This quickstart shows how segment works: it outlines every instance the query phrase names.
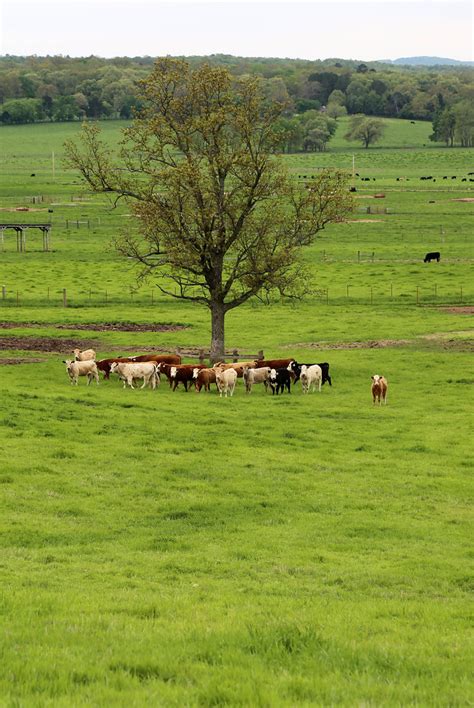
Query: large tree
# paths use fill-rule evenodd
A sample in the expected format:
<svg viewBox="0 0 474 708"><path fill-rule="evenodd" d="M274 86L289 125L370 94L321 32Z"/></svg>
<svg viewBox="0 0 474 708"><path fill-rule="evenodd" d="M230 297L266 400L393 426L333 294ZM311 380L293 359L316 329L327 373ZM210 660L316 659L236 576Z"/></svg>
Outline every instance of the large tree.
<svg viewBox="0 0 474 708"><path fill-rule="evenodd" d="M131 126L125 130L119 152L116 156L101 142L99 126L85 123L80 140L66 144L67 162L76 168L93 191L113 194L115 203L123 197L137 218L139 235L124 235L116 242L120 253L139 264L139 277L153 276L163 294L207 305L211 314L211 357L220 358L224 352L224 321L227 312L263 292L275 289L282 294L302 293L304 271L299 260L300 252L327 223L340 220L353 208L345 174L337 171L322 171L307 189L290 178L274 151L280 139L274 123L284 108L281 104L265 102L258 79L247 76L235 80L225 68L203 65L193 70L184 60L166 58L157 61L150 76L141 83L140 99L144 107Z"/></svg>
<svg viewBox="0 0 474 708"><path fill-rule="evenodd" d="M352 141L360 141L366 149L372 144L376 142L381 138L386 127L386 125L383 120L368 117L362 114L358 114L351 117L349 129L346 134L345 138Z"/></svg>

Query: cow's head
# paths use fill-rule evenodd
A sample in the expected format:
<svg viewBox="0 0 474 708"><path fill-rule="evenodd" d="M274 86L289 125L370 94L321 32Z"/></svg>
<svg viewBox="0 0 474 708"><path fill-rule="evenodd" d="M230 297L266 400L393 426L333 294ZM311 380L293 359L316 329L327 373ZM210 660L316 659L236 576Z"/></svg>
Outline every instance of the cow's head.
<svg viewBox="0 0 474 708"><path fill-rule="evenodd" d="M66 364L66 368L69 372L72 363L74 363L73 360L63 360L62 363Z"/></svg>
<svg viewBox="0 0 474 708"><path fill-rule="evenodd" d="M376 384L380 382L381 376L379 375L373 375L371 378L373 382L374 383Z"/></svg>
<svg viewBox="0 0 474 708"><path fill-rule="evenodd" d="M269 377L270 381L276 381L277 375L276 369L270 369L270 372Z"/></svg>
<svg viewBox="0 0 474 708"><path fill-rule="evenodd" d="M118 362L112 362L112 363L110 367L110 371L111 373L115 372L115 371L118 366Z"/></svg>
<svg viewBox="0 0 474 708"><path fill-rule="evenodd" d="M172 366L170 370L170 376L171 378L175 378L177 373L177 368L176 366Z"/></svg>
<svg viewBox="0 0 474 708"><path fill-rule="evenodd" d="M76 359L77 359L77 358L81 352L81 350L77 348L75 349L74 349L72 353L73 353Z"/></svg>
<svg viewBox="0 0 474 708"><path fill-rule="evenodd" d="M198 368L194 368L192 373L192 377L193 379L197 379L199 374L200 369Z"/></svg>

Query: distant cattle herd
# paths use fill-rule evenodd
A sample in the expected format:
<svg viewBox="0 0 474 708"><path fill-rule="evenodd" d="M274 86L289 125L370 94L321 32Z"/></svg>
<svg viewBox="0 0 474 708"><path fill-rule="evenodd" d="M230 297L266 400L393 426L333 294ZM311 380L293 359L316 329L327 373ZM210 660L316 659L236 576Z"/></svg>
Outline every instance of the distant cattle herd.
<svg viewBox="0 0 474 708"><path fill-rule="evenodd" d="M205 391L210 391L213 383L220 396L233 396L237 380L242 377L246 393L250 394L254 385L261 384L274 395L289 392L300 380L302 393L308 393L317 389L320 393L323 383L332 384L328 362L314 363L300 363L291 358L275 359L258 359L227 364L220 362L211 367L201 364L182 364L181 356L177 354L145 354L141 356L108 358L96 361L96 352L92 349L82 351L74 349L74 359L63 360L71 385L78 385L79 377L86 377L88 386L94 379L99 384L99 370L103 373L104 380L110 379L110 374L116 374L123 383L123 387L135 388L134 383L142 381L142 389L148 386L154 389L160 384L162 374L168 380L171 390L175 391L181 383L186 391L193 387L198 394L204 386ZM372 378L372 392L374 405L377 401L374 392L374 380L383 380L385 387L383 395L378 396L377 403L386 402L387 383L383 377L376 376Z"/></svg>

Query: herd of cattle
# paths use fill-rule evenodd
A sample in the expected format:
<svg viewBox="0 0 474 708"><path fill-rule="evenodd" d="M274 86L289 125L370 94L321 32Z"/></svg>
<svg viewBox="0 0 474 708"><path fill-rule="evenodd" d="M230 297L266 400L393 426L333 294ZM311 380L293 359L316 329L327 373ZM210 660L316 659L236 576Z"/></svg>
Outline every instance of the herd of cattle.
<svg viewBox="0 0 474 708"><path fill-rule="evenodd" d="M176 354L148 354L132 357L109 358L96 361L96 352L92 349L84 350L74 349L74 360L65 360L66 368L71 384L77 385L79 377L86 377L88 386L93 379L99 384L99 370L107 381L113 373L123 382L123 387L134 388L134 382L143 381L141 388L149 386L153 389L160 383L162 374L167 378L170 387L174 392L181 383L187 392L192 385L198 393L203 389L209 392L213 383L221 396L233 395L237 379L242 377L247 393L251 393L253 386L257 384L263 384L266 390L271 390L274 396L286 391L291 392L291 386L300 381L303 393L319 390L326 381L332 387L332 382L327 362L309 364L302 364L293 359L256 360L226 364L221 362L210 368L203 364L183 364L180 356ZM372 377L372 390L373 402L386 403L387 383L384 377L376 375Z"/></svg>

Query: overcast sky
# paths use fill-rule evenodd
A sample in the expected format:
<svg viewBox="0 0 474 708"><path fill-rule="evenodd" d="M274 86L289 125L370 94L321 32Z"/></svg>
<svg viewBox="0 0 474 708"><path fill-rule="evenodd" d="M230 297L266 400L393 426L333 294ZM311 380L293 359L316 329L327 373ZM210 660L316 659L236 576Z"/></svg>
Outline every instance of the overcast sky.
<svg viewBox="0 0 474 708"><path fill-rule="evenodd" d="M246 56L303 58L308 59L340 58L369 60L425 55L473 61L473 3L469 0L318 0L287 1L213 0L206 2L199 0L51 0L0 0L0 54L22 55L117 56L203 55L218 53Z"/></svg>

